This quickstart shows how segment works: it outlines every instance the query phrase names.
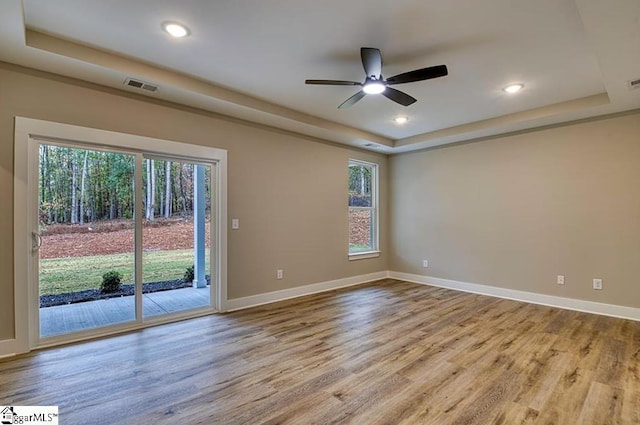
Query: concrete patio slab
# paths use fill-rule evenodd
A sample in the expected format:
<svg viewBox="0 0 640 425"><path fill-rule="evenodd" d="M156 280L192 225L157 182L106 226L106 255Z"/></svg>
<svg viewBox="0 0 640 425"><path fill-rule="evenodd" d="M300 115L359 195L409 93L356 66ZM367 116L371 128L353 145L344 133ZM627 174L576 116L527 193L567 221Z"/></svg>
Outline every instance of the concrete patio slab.
<svg viewBox="0 0 640 425"><path fill-rule="evenodd" d="M135 301L133 296L122 297L49 307L40 308L40 328L41 338L128 322L135 320ZM191 309L210 305L210 291L208 287L203 288L184 288L143 294L143 317L149 317Z"/></svg>

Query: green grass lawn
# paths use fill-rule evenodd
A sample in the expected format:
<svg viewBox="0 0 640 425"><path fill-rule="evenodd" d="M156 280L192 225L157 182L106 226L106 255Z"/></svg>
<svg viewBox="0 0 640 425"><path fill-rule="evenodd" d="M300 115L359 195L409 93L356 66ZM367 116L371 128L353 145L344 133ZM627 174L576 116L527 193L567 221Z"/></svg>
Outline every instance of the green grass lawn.
<svg viewBox="0 0 640 425"><path fill-rule="evenodd" d="M134 258L133 253L79 257L47 259L40 260L40 295L58 294L99 288L102 281L102 275L109 271L117 271L122 274L122 284L132 284L134 280ZM193 250L183 250L148 252L143 252L143 283L173 280L182 278L187 268L193 264ZM206 266L209 271L209 250L206 249Z"/></svg>

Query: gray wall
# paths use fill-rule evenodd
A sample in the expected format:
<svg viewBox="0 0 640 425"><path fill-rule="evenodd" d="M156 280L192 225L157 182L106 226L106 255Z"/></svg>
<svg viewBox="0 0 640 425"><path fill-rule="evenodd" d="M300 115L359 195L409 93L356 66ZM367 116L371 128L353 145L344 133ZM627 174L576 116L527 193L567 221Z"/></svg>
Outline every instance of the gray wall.
<svg viewBox="0 0 640 425"><path fill-rule="evenodd" d="M0 191L3 201L0 217L0 339L13 338L13 170L14 116L21 116L228 149L229 217L240 218L240 230L229 230L228 251L228 280L229 298L236 298L357 275L387 270L387 160L385 156L331 144L312 141L293 135L166 104L162 104L76 81L0 63ZM380 167L381 216L380 237L382 255L378 258L348 262L347 166L349 157L378 163ZM275 269L285 269L284 280L275 280Z"/></svg>
<svg viewBox="0 0 640 425"><path fill-rule="evenodd" d="M640 308L640 113L606 119L536 131L518 135L394 156L390 164L391 253L390 270L526 291ZM592 290L592 278L603 278L604 291ZM567 283L562 286L556 284L556 275L564 275ZM422 268L422 259L429 259L429 269Z"/></svg>

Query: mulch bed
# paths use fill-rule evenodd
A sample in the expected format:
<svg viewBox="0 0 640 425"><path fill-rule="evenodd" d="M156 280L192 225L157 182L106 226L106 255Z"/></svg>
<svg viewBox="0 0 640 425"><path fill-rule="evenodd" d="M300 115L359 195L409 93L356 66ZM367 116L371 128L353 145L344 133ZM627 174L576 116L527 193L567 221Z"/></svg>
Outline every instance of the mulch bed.
<svg viewBox="0 0 640 425"><path fill-rule="evenodd" d="M130 284L126 285L121 285L120 291L111 293L103 293L98 289L94 289L75 292L51 295L44 295L40 296L40 308L91 301L134 295L135 291L135 285ZM147 283L143 283L143 293L149 293L190 287L193 285L189 282L185 282L182 278L168 281ZM210 284L210 276L206 276L207 283Z"/></svg>
<svg viewBox="0 0 640 425"><path fill-rule="evenodd" d="M46 225L42 233L42 244L39 253L41 259L91 256L126 253L134 251L134 232L132 220L114 220L89 223L83 225L59 224ZM188 218L157 218L155 221L143 221L143 246L145 250L166 250L193 249L194 237L193 220ZM206 234L205 241L209 242L209 234L210 222L205 225Z"/></svg>

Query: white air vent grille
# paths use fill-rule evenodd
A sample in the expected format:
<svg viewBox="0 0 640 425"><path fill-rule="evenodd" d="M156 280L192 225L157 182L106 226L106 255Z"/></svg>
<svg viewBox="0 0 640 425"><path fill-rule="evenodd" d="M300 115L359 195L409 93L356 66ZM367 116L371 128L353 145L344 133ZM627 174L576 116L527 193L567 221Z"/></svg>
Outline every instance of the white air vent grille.
<svg viewBox="0 0 640 425"><path fill-rule="evenodd" d="M148 91L152 92L156 92L158 90L158 86L157 86L153 84L130 78L127 78L124 83L125 86L131 87Z"/></svg>
<svg viewBox="0 0 640 425"><path fill-rule="evenodd" d="M142 87L142 89L154 92L158 90L158 87L154 85L145 83Z"/></svg>
<svg viewBox="0 0 640 425"><path fill-rule="evenodd" d="M636 79L628 81L628 86L630 91L631 90L640 89L640 78Z"/></svg>

